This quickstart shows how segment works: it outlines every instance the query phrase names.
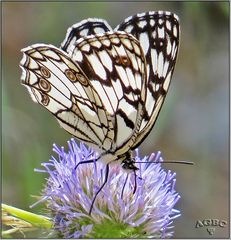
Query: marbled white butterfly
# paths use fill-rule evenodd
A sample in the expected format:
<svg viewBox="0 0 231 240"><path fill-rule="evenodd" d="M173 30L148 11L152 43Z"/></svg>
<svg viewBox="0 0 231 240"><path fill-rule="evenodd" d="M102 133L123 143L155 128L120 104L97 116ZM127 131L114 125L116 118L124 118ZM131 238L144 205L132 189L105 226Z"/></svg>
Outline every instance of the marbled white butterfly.
<svg viewBox="0 0 231 240"><path fill-rule="evenodd" d="M132 151L143 141L153 127L163 103L169 87L177 56L180 32L178 18L174 13L160 11L156 12L141 13L127 18L113 30L105 20L90 18L74 25L68 29L66 37L60 48L45 44L36 44L23 49L23 58L20 64L22 71L22 82L28 89L34 101L42 105L55 116L62 127L72 135L97 149L100 154L100 158L107 164L107 174L109 169L108 165L113 162L121 163L124 169L135 171L136 169L132 155Z"/></svg>

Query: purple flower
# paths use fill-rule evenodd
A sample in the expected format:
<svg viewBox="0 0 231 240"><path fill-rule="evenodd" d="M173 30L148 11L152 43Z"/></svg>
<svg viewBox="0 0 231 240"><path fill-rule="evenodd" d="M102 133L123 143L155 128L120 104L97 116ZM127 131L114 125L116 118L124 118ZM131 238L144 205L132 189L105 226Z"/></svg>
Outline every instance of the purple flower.
<svg viewBox="0 0 231 240"><path fill-rule="evenodd" d="M88 214L95 194L105 179L105 164L98 162L81 164L75 169L76 165L81 161L85 161L91 159L96 159L97 154L90 148L88 148L83 144L78 145L73 138L68 142L69 150L66 152L63 147L60 148L54 144L53 150L58 154L58 158L52 157L48 163L42 163L45 170L36 170L42 172L46 172L50 175L43 193L46 204L51 216L54 220L54 231L56 237L69 238L162 238L172 237L173 232L171 229L173 220L180 216L180 212L173 208L180 197L175 190L175 173L167 172L161 168L161 163L162 159L159 152L148 157L140 158L137 150L135 158L136 162L144 162L136 164L139 169L136 173L137 188L134 194L135 176L132 172L128 174L122 170L121 165L114 165L110 167L107 183L97 197L93 207L91 215Z"/></svg>

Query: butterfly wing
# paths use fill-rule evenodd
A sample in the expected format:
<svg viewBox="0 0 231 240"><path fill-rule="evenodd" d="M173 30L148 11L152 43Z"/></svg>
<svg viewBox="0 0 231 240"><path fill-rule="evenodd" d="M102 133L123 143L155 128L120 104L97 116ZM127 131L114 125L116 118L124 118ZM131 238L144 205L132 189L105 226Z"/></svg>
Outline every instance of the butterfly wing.
<svg viewBox="0 0 231 240"><path fill-rule="evenodd" d="M75 24L69 28L68 28L66 36L64 40L61 45L61 49L67 52L69 52L69 50L72 46L72 45L76 43L76 41L83 37L89 36L90 35L94 35L107 32L112 30L108 23L104 20L95 18L91 18L84 20L76 24Z"/></svg>
<svg viewBox="0 0 231 240"><path fill-rule="evenodd" d="M61 126L71 134L104 152L110 151L111 152L124 153L128 145L134 142L135 137L131 138L138 129L141 123L140 109L142 104L141 95L142 90L145 86L142 84L142 80L145 76L145 61L143 53L138 41L132 36L128 34L118 32L86 37L79 40L70 48L69 55L54 46L41 44L37 45L33 45L23 50L24 56L21 62L21 66L23 70L22 83L28 86L34 100L45 107L58 119Z"/></svg>
<svg viewBox="0 0 231 240"><path fill-rule="evenodd" d="M108 113L112 116L114 127L114 134L113 145L110 152L119 155L125 153L133 144L140 127L142 117L140 113L145 98L144 89L146 88L144 79L146 78L145 59L139 43L132 35L121 32L108 32L103 34L98 34L95 36L89 36L78 41L69 52L70 57L80 66L87 75L92 85L101 98Z"/></svg>
<svg viewBox="0 0 231 240"><path fill-rule="evenodd" d="M22 78L22 83L26 85L34 101L37 102L49 110L58 120L61 126L70 133L80 139L97 148L99 146L104 151L111 147L107 145L114 137L114 133L111 118L105 109L101 100L94 91L88 79L83 72L80 67L61 50L51 45L40 44L36 44L22 50L24 55L21 63L21 67L23 71Z"/></svg>
<svg viewBox="0 0 231 240"><path fill-rule="evenodd" d="M159 11L157 12L148 12L135 15L124 20L121 24L117 26L115 30L125 31L133 35L137 39L138 39L143 50L146 58L147 83L146 98L144 108L144 114L140 130L133 147L134 150L143 140L153 127L163 103L169 87L176 60L179 44L179 36L180 32L178 18L174 13Z"/></svg>

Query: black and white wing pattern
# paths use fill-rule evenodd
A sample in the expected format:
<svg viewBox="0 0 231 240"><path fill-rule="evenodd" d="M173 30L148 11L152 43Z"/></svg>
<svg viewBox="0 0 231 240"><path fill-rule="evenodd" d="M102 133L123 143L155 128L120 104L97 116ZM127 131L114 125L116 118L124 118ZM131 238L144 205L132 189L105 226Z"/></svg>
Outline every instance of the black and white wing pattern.
<svg viewBox="0 0 231 240"><path fill-rule="evenodd" d="M140 144L153 127L163 103L169 88L170 82L175 65L179 46L179 37L180 33L178 16L172 13L163 11L151 12L141 13L126 19L121 24L117 26L115 30L124 31L131 34L139 41L145 55L146 60L147 82L146 98L143 111L144 113L140 130L135 143L133 149Z"/></svg>
<svg viewBox="0 0 231 240"><path fill-rule="evenodd" d="M51 45L39 44L33 45L22 50L24 54L21 64L23 70L22 79L22 83L27 86L34 100L42 105L50 111L58 120L61 126L70 133L79 139L84 141L98 149L100 152L119 153L122 147L126 149L130 147L135 140L133 136L134 129L139 129L141 118L140 114L144 97L142 94L144 86L142 82L145 77L145 59L139 43L133 36L124 32L108 32L108 33L86 37L81 39L69 50L69 56L63 51Z"/></svg>
<svg viewBox="0 0 231 240"><path fill-rule="evenodd" d="M180 35L179 22L178 16L170 12L158 11L157 12L151 11L149 12L137 14L129 17L116 27L114 31L124 31L133 35L140 43L146 59L147 88L146 93L146 99L144 103L142 123L135 143L132 148L133 149L137 147L151 130L157 118L169 88L170 82L175 65L179 46L179 39ZM68 31L65 39L62 45L64 50L69 50L71 46L78 38L93 34L102 33L111 31L111 28L105 20L100 19L90 18L72 26Z"/></svg>
<svg viewBox="0 0 231 240"><path fill-rule="evenodd" d="M95 147L101 154L106 162L119 161L124 163L124 168L135 170L131 156L131 151L141 143L153 127L167 93L175 64L179 45L179 28L178 17L174 14L168 12L158 11L138 14L128 18L113 30L106 21L99 19L87 19L69 28L65 39L61 45L61 49L45 44L36 44L22 50L23 58L20 64L23 71L22 82L29 90L33 99L45 107L56 117L63 128L79 139Z"/></svg>
<svg viewBox="0 0 231 240"><path fill-rule="evenodd" d="M69 50L72 46L72 45L76 43L76 41L83 37L89 36L90 35L94 35L104 33L110 31L112 31L112 29L106 21L101 19L93 18L89 18L71 26L67 31L66 37L61 45L61 49L67 52L69 52Z"/></svg>

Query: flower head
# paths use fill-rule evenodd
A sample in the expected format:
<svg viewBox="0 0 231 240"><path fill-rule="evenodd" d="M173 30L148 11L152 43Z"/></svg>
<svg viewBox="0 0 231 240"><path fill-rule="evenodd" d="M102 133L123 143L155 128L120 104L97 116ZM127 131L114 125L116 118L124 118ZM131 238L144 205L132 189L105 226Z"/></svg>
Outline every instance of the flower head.
<svg viewBox="0 0 231 240"><path fill-rule="evenodd" d="M94 203L91 215L89 213L94 196L104 181L105 177L105 164L98 162L80 164L76 169L76 167L79 162L91 159L96 159L97 154L92 149L88 148L83 144L78 145L72 138L68 143L69 149L66 153L63 147L60 148L54 144L53 150L58 154L58 158L52 157L49 162L41 164L49 175L46 186L43 193L50 214L54 220L54 226L57 237L72 238L144 238L150 237L163 238L172 236L173 232L170 231L172 220L181 215L180 212L173 208L180 197L178 193L174 190L175 184L175 173L167 172L161 168L161 163L162 159L159 152L141 160L137 150L135 160L142 163L137 164L138 169L135 177L134 173L126 174L119 165L110 166L107 183L97 197ZM137 186L135 193L133 193L135 182Z"/></svg>

